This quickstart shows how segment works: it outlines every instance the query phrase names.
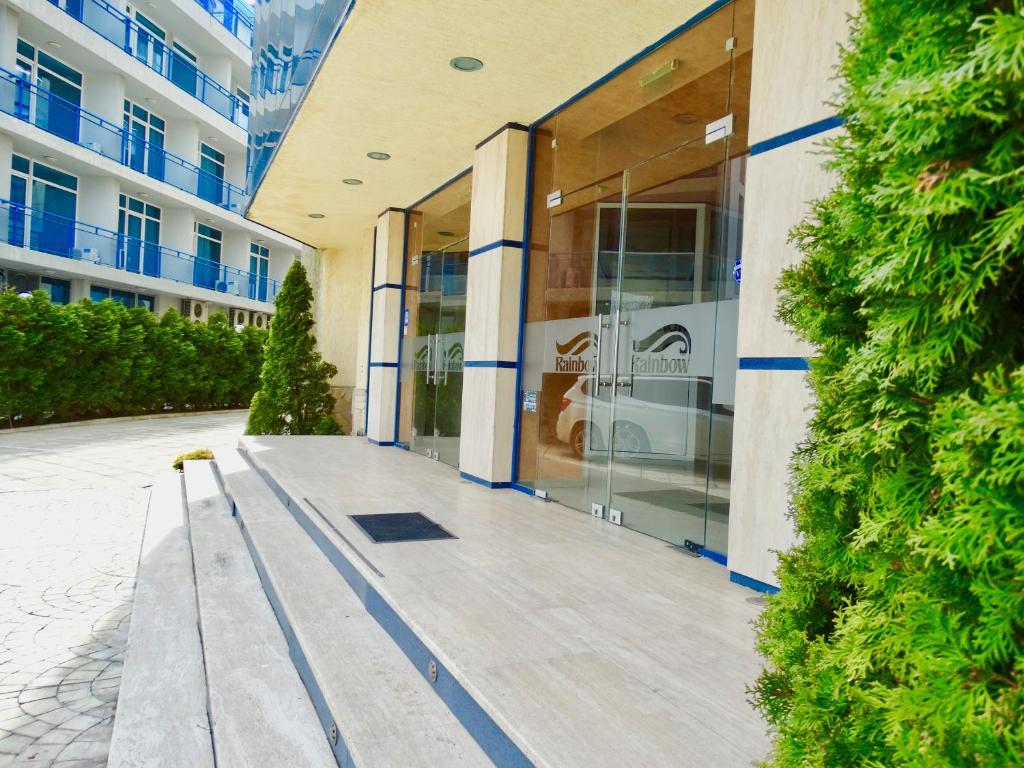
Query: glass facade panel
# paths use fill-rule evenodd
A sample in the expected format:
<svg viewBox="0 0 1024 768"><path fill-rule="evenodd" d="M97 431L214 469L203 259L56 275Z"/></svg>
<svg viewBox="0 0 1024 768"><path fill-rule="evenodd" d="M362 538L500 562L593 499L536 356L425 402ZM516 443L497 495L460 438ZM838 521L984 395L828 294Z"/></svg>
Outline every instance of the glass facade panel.
<svg viewBox="0 0 1024 768"><path fill-rule="evenodd" d="M739 0L705 19L538 127L535 141L522 400L518 474L519 483L547 491L551 497L589 513L596 504L602 516L678 545L690 543L724 553L728 516L738 286L731 276L739 259L753 13L753 0ZM708 142L706 125L732 114L733 134ZM732 36L737 44L731 51L723 43Z"/></svg>
<svg viewBox="0 0 1024 768"><path fill-rule="evenodd" d="M249 154L248 187L251 192L258 186L292 115L297 108L323 56L332 44L340 22L348 16L355 0L323 0L307 3L298 3L293 0L268 0L255 5L258 22L254 28L251 112L248 119L249 131Z"/></svg>
<svg viewBox="0 0 1024 768"><path fill-rule="evenodd" d="M463 356L466 321L466 284L469 254L468 241L470 219L471 175L467 174L437 193L408 213L407 222L404 311L401 343L399 442L411 450L431 456L453 466L458 466L461 423Z"/></svg>

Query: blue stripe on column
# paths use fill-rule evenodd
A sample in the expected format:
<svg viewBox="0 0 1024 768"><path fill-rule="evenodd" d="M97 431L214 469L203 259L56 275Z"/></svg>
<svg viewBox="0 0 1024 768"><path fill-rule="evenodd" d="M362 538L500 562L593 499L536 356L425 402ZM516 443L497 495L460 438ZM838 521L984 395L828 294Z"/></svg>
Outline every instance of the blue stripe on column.
<svg viewBox="0 0 1024 768"><path fill-rule="evenodd" d="M370 362L369 365L370 367L383 368L397 368L399 363L393 362Z"/></svg>
<svg viewBox="0 0 1024 768"><path fill-rule="evenodd" d="M372 290L375 292L379 290L388 288L393 289L402 289L403 286L400 284L388 283L384 283L379 285L374 286Z"/></svg>
<svg viewBox="0 0 1024 768"><path fill-rule="evenodd" d="M502 239L474 249L470 250L469 255L471 257L502 247L508 247L521 249L523 245L522 241L511 240L507 239Z"/></svg>
<svg viewBox="0 0 1024 768"><path fill-rule="evenodd" d="M406 308L406 291L402 290L400 294L400 302L397 332L398 336L397 345L397 359L396 368L400 367L402 360L402 340L404 333L404 323ZM407 280L408 260L405 256L408 252L409 226L409 211L403 211L403 225L401 285L406 286ZM398 441L400 437L399 429L401 409L401 377L399 373L396 377L396 384L394 414L393 441Z"/></svg>
<svg viewBox="0 0 1024 768"><path fill-rule="evenodd" d="M529 496L535 496L536 494L535 489L532 488L519 483L514 482L510 485L511 489L512 489L525 494Z"/></svg>
<svg viewBox="0 0 1024 768"><path fill-rule="evenodd" d="M387 447L396 445L395 441L381 441L375 440L371 438L367 438L368 442L376 446Z"/></svg>
<svg viewBox="0 0 1024 768"><path fill-rule="evenodd" d="M776 586L772 585L744 575L734 571L730 571L730 581L737 584L762 593L771 594L776 594L781 590Z"/></svg>
<svg viewBox="0 0 1024 768"><path fill-rule="evenodd" d="M375 282L375 270L377 235L377 227L375 224L373 236L373 247L371 263L371 300L369 308L368 336L367 355L366 386L364 398L364 426L363 435L368 435L368 429L369 397L371 358L371 352L373 345L373 286Z"/></svg>
<svg viewBox="0 0 1024 768"><path fill-rule="evenodd" d="M501 489L513 487L511 482L492 482L463 471L460 471L460 477L474 483L490 489Z"/></svg>
<svg viewBox="0 0 1024 768"><path fill-rule="evenodd" d="M526 320L526 299L529 258L529 247L532 219L531 195L534 173L534 154L536 142L536 125L529 128L527 147L527 161L524 197L526 203L524 210L522 255L520 269L520 301L518 322L516 379L514 392L515 400L513 423L511 465L511 476L514 483L519 480L521 413L521 391L523 374L524 340L524 332Z"/></svg>
<svg viewBox="0 0 1024 768"><path fill-rule="evenodd" d="M754 156L821 133L842 126L844 122L843 118L839 116L832 116L784 133L768 139L750 145L750 155Z"/></svg>
<svg viewBox="0 0 1024 768"><path fill-rule="evenodd" d="M806 358L798 357L739 357L737 367L741 370L774 370L809 371L809 363Z"/></svg>
<svg viewBox="0 0 1024 768"><path fill-rule="evenodd" d="M497 368L514 369L518 367L516 361L493 360L470 360L463 363L464 367L469 368Z"/></svg>

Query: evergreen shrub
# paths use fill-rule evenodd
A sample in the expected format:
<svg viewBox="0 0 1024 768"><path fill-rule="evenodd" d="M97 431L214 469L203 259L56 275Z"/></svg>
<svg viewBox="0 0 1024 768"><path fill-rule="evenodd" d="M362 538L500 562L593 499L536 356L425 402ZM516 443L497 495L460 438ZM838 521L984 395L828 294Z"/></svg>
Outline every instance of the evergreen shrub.
<svg viewBox="0 0 1024 768"><path fill-rule="evenodd" d="M213 314L207 323L192 323L171 309L159 320L145 308L128 308L109 300L55 306L42 291L23 298L12 291L0 292L0 425L10 426L180 410L247 407L258 382L267 331L250 327L236 333L222 313Z"/></svg>
<svg viewBox="0 0 1024 768"><path fill-rule="evenodd" d="M809 377L818 402L807 441L795 455L791 506L801 543L780 557L780 590L759 618L759 648L769 662L752 693L775 733L769 765L805 768L851 766L1019 766L1024 764L1024 57L1024 10L1020 1L863 0L841 66L845 135L829 143L838 184L794 234L805 259L783 276L781 316L817 348Z"/></svg>
<svg viewBox="0 0 1024 768"><path fill-rule="evenodd" d="M329 381L337 372L336 366L324 361L316 349L312 311L313 293L303 265L297 261L289 268L275 301L275 312L260 378L259 389L253 398L246 433L255 435L306 434L338 434L342 431L333 414L335 398L331 395Z"/></svg>

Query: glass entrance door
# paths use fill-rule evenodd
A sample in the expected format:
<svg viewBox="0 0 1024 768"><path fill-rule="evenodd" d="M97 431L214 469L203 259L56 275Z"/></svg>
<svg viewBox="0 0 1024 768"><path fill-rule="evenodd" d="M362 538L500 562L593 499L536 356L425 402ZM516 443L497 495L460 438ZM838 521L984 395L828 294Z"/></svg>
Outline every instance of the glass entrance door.
<svg viewBox="0 0 1024 768"><path fill-rule="evenodd" d="M403 366L408 365L412 374L409 384L412 388L412 429L408 436L408 448L453 466L458 466L461 428L461 410L466 298L466 278L468 263L468 238L463 238L438 250L423 252L419 259L415 333L407 347L411 354Z"/></svg>
<svg viewBox="0 0 1024 768"><path fill-rule="evenodd" d="M425 200L408 213L406 224L406 244L399 380L398 444L411 450L454 467L459 465L462 405L464 348L472 175L466 174Z"/></svg>

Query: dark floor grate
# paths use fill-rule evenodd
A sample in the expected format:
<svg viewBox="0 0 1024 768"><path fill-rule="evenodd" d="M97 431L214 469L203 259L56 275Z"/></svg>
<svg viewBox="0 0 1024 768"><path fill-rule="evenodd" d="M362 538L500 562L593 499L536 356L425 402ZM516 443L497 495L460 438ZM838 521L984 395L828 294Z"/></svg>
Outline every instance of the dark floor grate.
<svg viewBox="0 0 1024 768"><path fill-rule="evenodd" d="M380 543L450 539L457 538L441 526L417 511L408 513L397 513L350 515L351 519L366 533L373 542Z"/></svg>

